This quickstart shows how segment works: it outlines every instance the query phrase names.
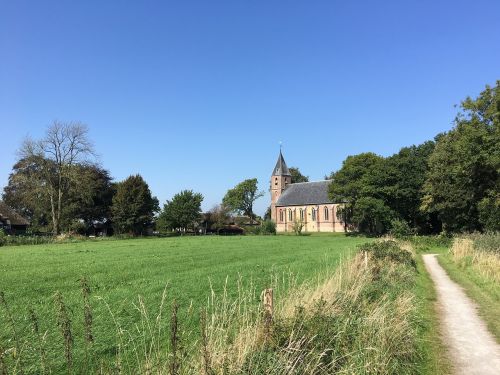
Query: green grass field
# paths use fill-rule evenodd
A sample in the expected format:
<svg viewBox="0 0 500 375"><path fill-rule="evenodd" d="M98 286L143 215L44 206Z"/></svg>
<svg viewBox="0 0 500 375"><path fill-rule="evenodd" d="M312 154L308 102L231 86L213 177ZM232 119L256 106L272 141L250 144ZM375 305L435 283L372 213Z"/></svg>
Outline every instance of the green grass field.
<svg viewBox="0 0 500 375"><path fill-rule="evenodd" d="M41 332L47 331L47 342L60 342L60 349L52 348L48 355L50 361L63 364L63 343L58 330L53 298L56 291L61 291L71 316L75 348L83 347L83 304L79 281L82 276L89 279L92 290L92 298L95 341L94 348L97 355L105 357L107 353L113 353L116 342L116 329L106 302L122 327L132 330L135 324L140 324L140 314L134 307L140 294L153 317L158 311L162 292L167 284L167 296L169 307L174 299L180 304L180 316L186 315L188 310L197 311L206 305L212 286L216 293L222 292L227 279L227 291L230 296L237 296L238 278L245 288L254 288L258 291L271 285L273 278L280 277L288 278L291 273L299 282L315 276L328 267L332 268L343 258L349 257L358 245L368 239L336 235L332 236L292 236L184 237L157 239L143 239L108 241L93 241L70 244L57 244L0 248L0 290L4 293L15 322L15 329L20 339L25 340L31 333L30 323L27 314L29 308L33 307L38 316ZM12 345L12 328L4 308L0 311L0 346L7 348ZM82 358L83 352L75 349L75 362ZM187 323L195 330L196 318ZM257 294L255 304L259 302Z"/></svg>

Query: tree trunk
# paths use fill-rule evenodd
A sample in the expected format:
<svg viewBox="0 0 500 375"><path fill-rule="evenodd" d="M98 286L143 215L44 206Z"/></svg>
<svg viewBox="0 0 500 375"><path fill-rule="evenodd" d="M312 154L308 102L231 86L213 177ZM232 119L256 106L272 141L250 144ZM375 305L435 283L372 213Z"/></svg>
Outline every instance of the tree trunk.
<svg viewBox="0 0 500 375"><path fill-rule="evenodd" d="M54 198L53 193L50 193L51 212L52 216L53 228L53 234L55 235L59 234L57 232L58 228L58 224L56 215Z"/></svg>

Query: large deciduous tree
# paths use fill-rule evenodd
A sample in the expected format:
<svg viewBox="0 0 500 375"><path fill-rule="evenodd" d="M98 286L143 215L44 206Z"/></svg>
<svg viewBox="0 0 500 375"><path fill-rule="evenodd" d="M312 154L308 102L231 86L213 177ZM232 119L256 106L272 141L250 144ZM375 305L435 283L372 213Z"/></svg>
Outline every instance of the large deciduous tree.
<svg viewBox="0 0 500 375"><path fill-rule="evenodd" d="M123 181L116 184L116 193L113 198L113 203L111 208L113 225L115 229L118 233L126 233L136 235L140 235L145 233L146 229L151 227L153 223L155 214L159 209L159 203L157 198L152 196L151 192L148 185L140 175L136 175L129 177Z"/></svg>
<svg viewBox="0 0 500 375"><path fill-rule="evenodd" d="M41 169L42 165L38 162L39 158L33 157L28 158L22 158L15 163L9 176L8 183L4 189L2 198L4 202L29 220L32 230L37 231L46 227L51 222L51 210L46 188L41 179L42 173Z"/></svg>
<svg viewBox="0 0 500 375"><path fill-rule="evenodd" d="M79 180L79 176L75 169L75 165L89 163L93 155L93 147L88 138L88 129L86 125L77 122L73 123L64 123L56 121L46 129L45 136L38 141L28 137L24 142L20 150L21 159L31 162L36 162L37 168L32 170L33 174L33 179L37 185L38 195L47 196L50 203L52 225L54 234L60 234L62 213L64 209L64 200L72 184Z"/></svg>
<svg viewBox="0 0 500 375"><path fill-rule="evenodd" d="M252 220L256 217L253 211L253 205L256 200L264 195L264 192L258 192L258 182L256 178L244 180L233 188L228 190L223 199L223 204L231 210L231 211L246 215Z"/></svg>
<svg viewBox="0 0 500 375"><path fill-rule="evenodd" d="M163 229L178 230L183 232L189 229L194 229L201 217L201 205L203 198L202 194L194 192L190 190L183 190L165 203L163 210L159 216L157 222L157 228L161 230Z"/></svg>
<svg viewBox="0 0 500 375"><path fill-rule="evenodd" d="M437 137L436 147L429 160L429 171L424 188L425 195L423 199L422 208L425 212L437 213L442 221L444 230L452 232L483 230L500 230L500 224L500 148L500 80L495 87L487 87L476 99L468 98L461 104L461 112L456 116L454 129Z"/></svg>
<svg viewBox="0 0 500 375"><path fill-rule="evenodd" d="M291 179L292 183L298 183L305 182L309 182L309 178L308 176L304 176L300 171L298 167L290 167L289 170L289 172L292 178Z"/></svg>
<svg viewBox="0 0 500 375"><path fill-rule="evenodd" d="M440 224L435 215L421 212L420 206L423 195L422 189L428 168L428 159L434 148L434 142L426 142L418 146L403 147L398 153L386 158L381 157L371 153L366 153L348 157L339 171L331 175L332 181L329 192L331 199L337 202L345 202L346 206L338 210L341 219L350 226L360 231L371 234L380 234L390 230L391 218L403 220L416 231L423 233L435 232L440 230Z"/></svg>

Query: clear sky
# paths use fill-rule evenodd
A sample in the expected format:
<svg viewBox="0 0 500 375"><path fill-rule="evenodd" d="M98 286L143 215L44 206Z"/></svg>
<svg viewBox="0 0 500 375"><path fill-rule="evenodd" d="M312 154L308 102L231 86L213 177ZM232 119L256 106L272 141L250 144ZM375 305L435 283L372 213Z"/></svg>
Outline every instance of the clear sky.
<svg viewBox="0 0 500 375"><path fill-rule="evenodd" d="M53 120L86 122L103 166L118 180L139 172L162 203L181 189L192 189L205 195L204 210L219 202L227 190L245 178L256 177L265 191L282 141L285 158L289 166L297 166L314 181L339 168L346 156L369 150L387 156L407 145L418 144L450 129L460 101L468 95L476 96L484 86L500 79L500 1L421 0L349 1L228 0L136 1L16 1L0 0L0 187L5 185L21 141L27 134L38 138ZM256 212L262 215L269 201L268 194L256 204Z"/></svg>

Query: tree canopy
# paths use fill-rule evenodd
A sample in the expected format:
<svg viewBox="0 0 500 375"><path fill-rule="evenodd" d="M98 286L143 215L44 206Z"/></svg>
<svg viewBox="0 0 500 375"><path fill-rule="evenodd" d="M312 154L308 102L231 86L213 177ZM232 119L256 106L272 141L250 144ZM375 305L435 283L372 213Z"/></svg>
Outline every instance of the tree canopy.
<svg viewBox="0 0 500 375"><path fill-rule="evenodd" d="M165 229L185 231L189 229L194 229L201 216L201 204L203 200L202 194L194 192L190 190L183 190L165 203L163 210L159 216L157 222L157 228L161 230L167 230Z"/></svg>
<svg viewBox="0 0 500 375"><path fill-rule="evenodd" d="M157 198L152 195L148 185L140 175L136 175L129 177L123 181L116 184L116 193L113 198L113 202L111 210L112 214L113 226L118 233L127 233L137 235L144 234L147 228L151 227L153 223L155 214L159 209L159 203Z"/></svg>
<svg viewBox="0 0 500 375"><path fill-rule="evenodd" d="M453 232L483 230L500 230L500 93L500 80L495 87L486 87L476 99L468 98L461 103L461 112L456 116L454 128L448 132L437 137L435 149L429 159L429 170L424 187L424 196L422 202L422 209L426 212L438 214L445 230Z"/></svg>
<svg viewBox="0 0 500 375"><path fill-rule="evenodd" d="M21 159L36 163L36 168L31 168L30 173L36 187L37 193L40 197L48 197L52 223L53 234L59 234L61 230L61 221L63 217L63 211L67 209L65 198L68 194L73 184L77 184L79 177L76 166L88 164L94 153L92 144L88 137L88 129L86 125L77 122L71 123L64 123L56 121L47 128L43 138L37 140L27 137L20 148Z"/></svg>
<svg viewBox="0 0 500 375"><path fill-rule="evenodd" d="M95 221L102 221L110 218L110 210L114 191L109 172L97 165L91 164L76 164L71 167L71 176L78 176L78 178L72 178L68 180L61 198L61 210L59 218L59 226L61 230L68 230L75 221L80 220L84 222L87 227ZM4 188L3 197L4 202L30 220L32 229L36 231L43 230L52 223L52 214L50 197L44 184L44 179L41 174L42 167L48 164L48 160L43 160L39 157L21 158L14 166L9 178L8 185Z"/></svg>
<svg viewBox="0 0 500 375"><path fill-rule="evenodd" d="M298 167L290 167L289 170L290 173L292 178L291 179L292 183L298 183L305 182L309 182L309 178L308 176L304 176L300 171Z"/></svg>
<svg viewBox="0 0 500 375"><path fill-rule="evenodd" d="M246 215L252 219L256 218L253 212L253 205L256 200L264 195L264 192L258 192L258 180L254 178L245 180L240 183L233 188L228 190L223 199L223 204L231 210L231 211Z"/></svg>

